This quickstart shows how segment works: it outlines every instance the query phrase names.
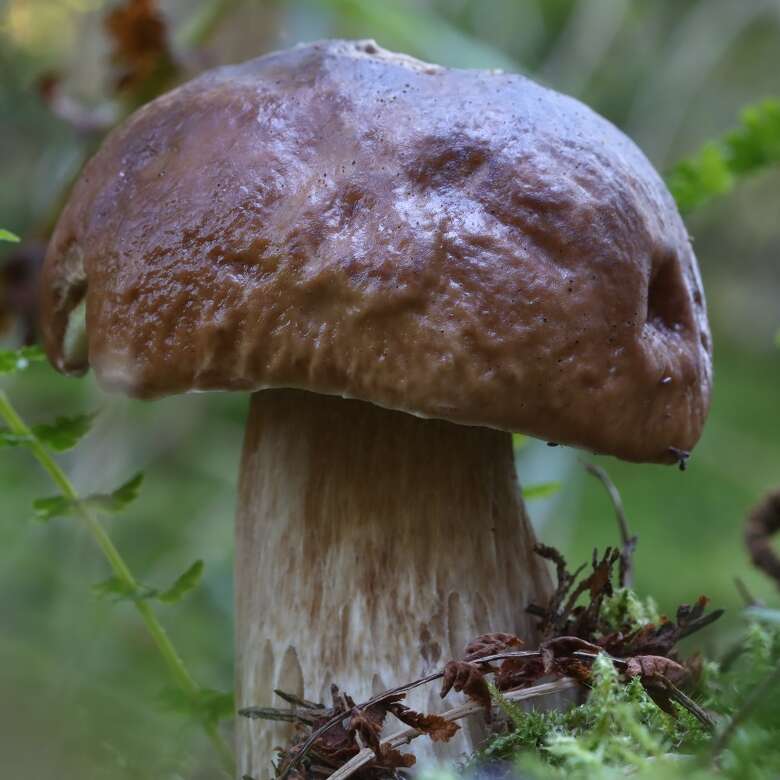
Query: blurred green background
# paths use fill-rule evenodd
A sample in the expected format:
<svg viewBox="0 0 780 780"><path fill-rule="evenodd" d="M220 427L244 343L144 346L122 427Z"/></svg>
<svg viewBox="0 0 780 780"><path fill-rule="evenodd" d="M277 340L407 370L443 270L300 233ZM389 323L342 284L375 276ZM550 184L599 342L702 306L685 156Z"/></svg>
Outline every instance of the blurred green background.
<svg viewBox="0 0 780 780"><path fill-rule="evenodd" d="M368 0L160 1L174 42L181 46L191 25L216 10L198 49L182 53L188 75L217 64L239 61L294 43L329 36L371 37L384 46L452 66L512 68L584 100L631 135L661 171L735 124L741 106L780 92L780 4L775 0L448 0L373 2ZM0 778L209 778L217 776L209 745L196 726L157 705L168 680L156 652L132 608L93 599L89 586L109 575L99 553L75 523L64 520L41 525L30 522L32 499L54 492L25 452L0 449ZM733 193L699 210L688 219L705 282L715 343L715 398L709 423L687 471L599 459L621 491L632 529L641 538L636 558L637 589L654 595L665 611L705 593L730 614L697 645L725 646L741 625L734 577L740 576L757 597L777 604L775 589L751 569L742 542L742 519L765 490L780 484L780 350L774 345L780 317L780 169L743 181ZM196 676L206 687L232 688L232 519L246 397L226 394L194 395L147 404L104 396L90 377L77 383L39 365L2 386L32 423L83 410L101 409L96 429L64 463L81 491L111 489L141 468L148 474L142 496L128 514L110 522L112 536L144 583L166 585L198 557L207 563L203 585L182 604L160 613ZM43 237L62 193L93 141L51 113L35 87L43 73L57 71L63 94L100 113L110 92L103 19L107 5L99 0L5 0L0 6L0 225L28 238ZM539 535L577 563L617 539L614 516L602 486L582 471L576 451L530 442L518 454L522 483L561 481L559 493L529 506ZM15 346L20 327L6 322L0 345Z"/></svg>

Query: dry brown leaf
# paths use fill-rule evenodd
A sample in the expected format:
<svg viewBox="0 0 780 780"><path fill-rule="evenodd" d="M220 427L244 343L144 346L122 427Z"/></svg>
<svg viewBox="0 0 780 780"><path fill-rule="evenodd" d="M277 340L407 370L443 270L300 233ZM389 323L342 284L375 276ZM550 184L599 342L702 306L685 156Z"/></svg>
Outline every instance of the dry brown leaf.
<svg viewBox="0 0 780 780"><path fill-rule="evenodd" d="M484 706L486 720L491 720L491 707L492 703L488 686L483 673L476 664L463 661L449 661L445 666L440 695L443 699L452 688L457 692L462 692L472 700Z"/></svg>
<svg viewBox="0 0 780 780"><path fill-rule="evenodd" d="M625 674L627 678L640 677L643 681L657 676L664 677L677 685L688 677L688 673L684 666L673 660L663 656L646 655L633 657L627 660Z"/></svg>
<svg viewBox="0 0 780 780"><path fill-rule="evenodd" d="M415 755L409 754L403 754L398 750L385 743L381 745L381 755L379 760L382 766L390 768L408 768L414 765L416 761Z"/></svg>
<svg viewBox="0 0 780 780"><path fill-rule="evenodd" d="M310 751L320 757L331 766L336 767L341 766L356 755L360 749L354 739L354 734L349 732L339 723L320 737ZM315 728L319 727L323 723L316 723Z"/></svg>
<svg viewBox="0 0 780 780"><path fill-rule="evenodd" d="M396 704L389 709L399 720L425 734L434 742L447 742L455 735L460 728L458 724L453 721L449 721L439 715L433 714L423 714L401 705Z"/></svg>
<svg viewBox="0 0 780 780"><path fill-rule="evenodd" d="M366 746L370 747L374 752L378 759L381 758L379 737L381 733L384 719L384 711L379 718L367 710L362 710L356 708L351 716L348 729L348 733L351 735L359 734Z"/></svg>
<svg viewBox="0 0 780 780"><path fill-rule="evenodd" d="M553 670L556 660L564 657L569 656L578 651L582 651L595 654L602 652L603 648L596 644L581 638L572 636L560 636L546 641L540 645L540 649L544 673L547 674Z"/></svg>
<svg viewBox="0 0 780 780"><path fill-rule="evenodd" d="M591 666L576 658L564 658L555 662L555 670L558 675L572 678L584 684L590 683L591 677Z"/></svg>
<svg viewBox="0 0 780 780"><path fill-rule="evenodd" d="M464 652L464 661L468 662L472 662L480 658L505 652L509 652L522 649L524 642L520 638L513 634L505 633L489 633L480 636L468 643Z"/></svg>
<svg viewBox="0 0 780 780"><path fill-rule="evenodd" d="M501 691L507 691L535 684L545 674L543 664L539 657L531 657L529 658L511 658L504 661L494 679L497 688Z"/></svg>

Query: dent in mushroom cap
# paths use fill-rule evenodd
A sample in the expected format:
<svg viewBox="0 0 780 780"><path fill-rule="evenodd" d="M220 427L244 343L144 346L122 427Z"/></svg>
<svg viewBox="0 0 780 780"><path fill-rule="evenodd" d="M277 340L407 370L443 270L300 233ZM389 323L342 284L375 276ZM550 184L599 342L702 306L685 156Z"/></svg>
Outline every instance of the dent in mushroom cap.
<svg viewBox="0 0 780 780"><path fill-rule="evenodd" d="M89 361L103 385L138 397L151 397L193 390L292 387L357 398L424 416L517 431L634 460L674 461L670 448L689 451L699 437L709 404L711 376L710 342L699 272L684 227L666 187L641 152L619 130L578 102L516 75L445 69L381 50L371 42L333 41L304 46L205 74L144 107L110 135L78 181L56 229L44 268L43 325L48 355L60 370L83 371L87 364L62 355L68 315L86 294Z"/></svg>

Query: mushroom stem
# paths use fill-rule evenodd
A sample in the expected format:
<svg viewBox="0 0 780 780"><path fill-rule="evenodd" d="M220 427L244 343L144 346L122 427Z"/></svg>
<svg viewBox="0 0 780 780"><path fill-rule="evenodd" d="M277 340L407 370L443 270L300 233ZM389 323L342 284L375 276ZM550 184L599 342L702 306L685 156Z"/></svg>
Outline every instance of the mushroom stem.
<svg viewBox="0 0 780 780"><path fill-rule="evenodd" d="M545 567L533 551L535 540L525 512L515 472L511 436L504 432L419 418L362 402L292 390L256 392L252 399L241 468L237 522L236 590L237 598L237 706L284 704L272 691L280 689L307 699L330 703L329 687L333 682L359 702L380 691L414 679L462 655L465 644L475 636L492 631L514 632L534 647L533 624L524 610L528 603L543 601L552 588ZM239 776L263 777L272 759L272 746L284 744L291 735L287 724L242 719L238 726ZM476 717L450 745L435 744L436 757L452 757L474 745L484 727ZM409 697L408 705L429 712L444 708L435 690L416 689Z"/></svg>

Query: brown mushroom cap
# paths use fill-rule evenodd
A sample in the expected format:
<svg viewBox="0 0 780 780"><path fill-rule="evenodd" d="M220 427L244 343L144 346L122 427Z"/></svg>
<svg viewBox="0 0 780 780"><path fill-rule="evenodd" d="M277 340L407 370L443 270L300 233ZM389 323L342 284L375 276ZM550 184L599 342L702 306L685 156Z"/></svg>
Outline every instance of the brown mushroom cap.
<svg viewBox="0 0 780 780"><path fill-rule="evenodd" d="M77 373L88 368L85 359L65 354L68 315L85 293L89 362L103 386L141 398L199 389L250 390L286 386L354 398L428 417L516 431L633 460L669 462L696 443L708 410L711 379L711 348L702 289L695 258L674 201L647 159L618 129L580 103L513 74L445 69L381 50L372 42L332 41L303 46L207 73L142 108L109 136L77 182L50 244L43 278L43 326L47 352L58 370Z"/></svg>

